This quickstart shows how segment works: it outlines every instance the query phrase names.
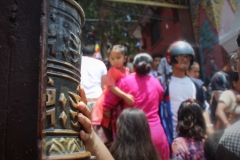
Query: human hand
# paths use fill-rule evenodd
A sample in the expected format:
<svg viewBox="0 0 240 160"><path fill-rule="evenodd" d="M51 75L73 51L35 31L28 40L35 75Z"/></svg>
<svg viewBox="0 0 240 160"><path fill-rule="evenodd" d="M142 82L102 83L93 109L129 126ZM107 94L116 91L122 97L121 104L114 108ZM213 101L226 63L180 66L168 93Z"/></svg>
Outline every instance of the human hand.
<svg viewBox="0 0 240 160"><path fill-rule="evenodd" d="M81 102L78 103L78 109L80 113L78 115L78 121L82 124L83 128L84 129L80 131L80 138L85 142L92 138L91 135L93 131L90 119L91 113L91 111L90 110L86 104L87 104L87 100L84 89L81 87L79 87L79 94L81 98Z"/></svg>
<svg viewBox="0 0 240 160"><path fill-rule="evenodd" d="M80 113L78 115L78 122L82 124L83 130L80 131L80 137L83 141L86 149L88 151L93 155L97 157L98 160L106 160L106 159L110 160L114 160L112 156L106 147L95 133L91 124L91 112L87 105L87 99L83 88L79 86L78 90L79 94L81 97L81 102L78 103L78 109Z"/></svg>
<svg viewBox="0 0 240 160"><path fill-rule="evenodd" d="M126 94L124 98L124 100L128 105L133 106L135 102L134 99L134 97L132 95L128 94Z"/></svg>

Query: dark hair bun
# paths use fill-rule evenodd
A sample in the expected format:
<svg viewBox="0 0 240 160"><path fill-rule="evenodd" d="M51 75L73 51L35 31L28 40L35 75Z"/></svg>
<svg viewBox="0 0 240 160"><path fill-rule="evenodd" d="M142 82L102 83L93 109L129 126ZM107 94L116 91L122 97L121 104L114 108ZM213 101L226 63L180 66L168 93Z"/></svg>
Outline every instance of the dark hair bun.
<svg viewBox="0 0 240 160"><path fill-rule="evenodd" d="M140 75L145 75L149 73L151 69L151 64L150 64L145 61L141 61L143 62L140 62L134 66L136 73Z"/></svg>

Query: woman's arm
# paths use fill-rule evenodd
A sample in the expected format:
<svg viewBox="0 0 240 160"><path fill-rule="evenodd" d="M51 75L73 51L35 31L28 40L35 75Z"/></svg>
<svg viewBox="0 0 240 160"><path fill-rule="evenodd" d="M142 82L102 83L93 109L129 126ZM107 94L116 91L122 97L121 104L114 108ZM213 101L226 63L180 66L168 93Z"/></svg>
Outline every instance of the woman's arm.
<svg viewBox="0 0 240 160"><path fill-rule="evenodd" d="M80 113L78 115L78 120L82 125L84 130L81 130L80 133L80 137L83 141L85 145L87 151L91 152L92 155L96 156L98 160L114 160L112 156L106 147L99 138L94 131L91 124L90 117L91 113L87 105L86 104L87 102L85 93L83 88L81 87L80 86L79 91L81 98L82 101L78 103L78 108Z"/></svg>
<svg viewBox="0 0 240 160"><path fill-rule="evenodd" d="M102 90L104 90L106 86L107 78L106 74L105 76L104 74L101 78L101 84Z"/></svg>
<svg viewBox="0 0 240 160"><path fill-rule="evenodd" d="M218 106L217 104L216 115L218 118L224 125L226 127L230 125L226 115L224 111L229 107L224 103L225 102L219 101ZM216 128L219 129L221 128Z"/></svg>
<svg viewBox="0 0 240 160"><path fill-rule="evenodd" d="M124 100L127 104L131 106L134 105L134 97L132 95L128 94L127 94L120 89L116 86L110 86L109 88L112 93L121 98L124 99Z"/></svg>

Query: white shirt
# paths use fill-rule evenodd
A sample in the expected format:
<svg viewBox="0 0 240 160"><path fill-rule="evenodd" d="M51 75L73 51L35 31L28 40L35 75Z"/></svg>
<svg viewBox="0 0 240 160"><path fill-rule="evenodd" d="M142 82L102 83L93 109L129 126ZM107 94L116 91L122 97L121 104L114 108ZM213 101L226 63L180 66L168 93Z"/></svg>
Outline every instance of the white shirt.
<svg viewBox="0 0 240 160"><path fill-rule="evenodd" d="M98 98L102 94L102 90L101 81L103 75L104 77L107 73L107 70L105 64L100 60L93 58L85 56L82 56L81 76L81 84L83 87L85 91L87 99L88 98Z"/></svg>
<svg viewBox="0 0 240 160"><path fill-rule="evenodd" d="M190 98L196 99L196 89L194 84L190 78L186 76L183 78L179 78L172 76L170 81L169 88L169 92L171 108L172 115L173 121L173 133L174 139L177 135L176 130L177 121L178 117L177 115L179 107L182 102L189 99Z"/></svg>

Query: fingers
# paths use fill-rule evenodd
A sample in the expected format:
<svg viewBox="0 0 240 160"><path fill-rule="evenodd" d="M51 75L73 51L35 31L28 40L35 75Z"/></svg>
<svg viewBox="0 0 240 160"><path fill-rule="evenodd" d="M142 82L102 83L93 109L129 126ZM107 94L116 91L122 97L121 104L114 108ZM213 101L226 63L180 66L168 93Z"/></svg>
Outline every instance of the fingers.
<svg viewBox="0 0 240 160"><path fill-rule="evenodd" d="M82 101L86 104L87 104L87 100L85 92L83 87L81 86L79 86L79 94L81 98L81 102Z"/></svg>
<svg viewBox="0 0 240 160"><path fill-rule="evenodd" d="M89 139L90 135L86 133L82 130L80 132L80 137L83 141L87 141Z"/></svg>
<svg viewBox="0 0 240 160"><path fill-rule="evenodd" d="M88 118L83 115L84 114L79 113L78 116L78 120L81 124L83 127L85 132L89 134L92 132L92 127L91 122Z"/></svg>
<svg viewBox="0 0 240 160"><path fill-rule="evenodd" d="M89 108L85 103L81 101L81 102L78 103L78 108L79 112L80 112L89 119L90 119L91 113L90 109Z"/></svg>

